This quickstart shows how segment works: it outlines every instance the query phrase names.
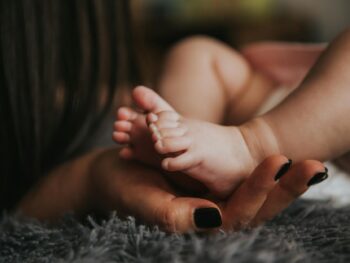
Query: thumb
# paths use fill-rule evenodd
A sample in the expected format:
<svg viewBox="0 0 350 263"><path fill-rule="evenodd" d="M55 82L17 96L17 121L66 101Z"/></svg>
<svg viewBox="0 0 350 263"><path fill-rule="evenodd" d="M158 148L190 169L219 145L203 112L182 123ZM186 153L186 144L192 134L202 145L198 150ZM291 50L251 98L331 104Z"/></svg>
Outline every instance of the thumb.
<svg viewBox="0 0 350 263"><path fill-rule="evenodd" d="M115 151L113 150L105 153L101 158L94 168L98 171L94 177L93 185L98 191L100 208L106 210L116 209L123 216L131 215L139 220L152 225L159 225L161 229L171 232L179 232L179 233L212 229L221 226L221 213L216 204L206 199L183 197L178 197L177 193L165 179L164 175L146 167L138 165L133 162L118 162L118 170L114 169L117 162Z"/></svg>
<svg viewBox="0 0 350 263"><path fill-rule="evenodd" d="M171 232L182 233L192 231L208 231L220 227L222 223L222 219L220 210L216 204L205 199L184 197L176 197L167 202L163 202L157 210L157 213L153 215L156 220L156 222L164 231Z"/></svg>

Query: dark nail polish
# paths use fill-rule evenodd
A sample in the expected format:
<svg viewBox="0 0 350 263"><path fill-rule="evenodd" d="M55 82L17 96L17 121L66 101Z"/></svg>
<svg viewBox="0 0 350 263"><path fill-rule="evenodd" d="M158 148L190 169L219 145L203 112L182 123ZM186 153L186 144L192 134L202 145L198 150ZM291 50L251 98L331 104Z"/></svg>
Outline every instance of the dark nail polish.
<svg viewBox="0 0 350 263"><path fill-rule="evenodd" d="M274 179L275 179L275 181L279 180L290 168L292 164L292 160L290 159L288 159L288 162L283 165L280 169L276 175Z"/></svg>
<svg viewBox="0 0 350 263"><path fill-rule="evenodd" d="M199 208L195 210L194 215L194 221L197 228L215 228L221 226L222 222L221 216L219 210L215 208Z"/></svg>
<svg viewBox="0 0 350 263"><path fill-rule="evenodd" d="M327 179L328 177L328 170L329 169L325 168L325 172L317 173L314 177L313 176L310 180L307 185L307 186L311 186L319 183Z"/></svg>

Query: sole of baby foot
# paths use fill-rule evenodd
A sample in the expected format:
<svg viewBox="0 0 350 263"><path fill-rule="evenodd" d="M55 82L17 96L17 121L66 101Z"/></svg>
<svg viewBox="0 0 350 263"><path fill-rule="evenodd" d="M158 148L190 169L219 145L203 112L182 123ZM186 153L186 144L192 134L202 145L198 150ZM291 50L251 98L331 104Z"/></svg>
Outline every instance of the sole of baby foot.
<svg viewBox="0 0 350 263"><path fill-rule="evenodd" d="M146 117L144 114L136 112L136 111L128 107L123 107L118 110L117 115L117 119L114 124L113 140L117 143L123 145L123 148L120 150L119 155L122 159L135 159L146 164L158 167L160 167L161 158L155 150L154 151L153 142L146 121Z"/></svg>

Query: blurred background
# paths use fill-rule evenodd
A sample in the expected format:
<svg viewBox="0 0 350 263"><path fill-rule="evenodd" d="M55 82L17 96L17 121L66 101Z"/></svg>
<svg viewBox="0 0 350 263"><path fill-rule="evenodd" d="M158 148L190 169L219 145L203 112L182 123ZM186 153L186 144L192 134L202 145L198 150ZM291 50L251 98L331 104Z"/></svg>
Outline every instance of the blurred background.
<svg viewBox="0 0 350 263"><path fill-rule="evenodd" d="M236 48L251 42L265 40L278 40L300 42L328 42L341 31L350 25L350 0L344 0L221 0L129 0L132 4L133 20L139 60L141 67L142 76L146 83L151 85L160 69L165 54L174 43L188 36L202 34L211 36L221 40Z"/></svg>

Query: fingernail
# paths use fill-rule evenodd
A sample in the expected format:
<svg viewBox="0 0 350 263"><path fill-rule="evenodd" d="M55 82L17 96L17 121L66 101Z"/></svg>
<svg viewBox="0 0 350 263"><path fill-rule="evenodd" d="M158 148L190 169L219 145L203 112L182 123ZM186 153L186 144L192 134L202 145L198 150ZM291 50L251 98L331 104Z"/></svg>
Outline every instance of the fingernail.
<svg viewBox="0 0 350 263"><path fill-rule="evenodd" d="M288 162L283 165L280 169L276 175L274 179L275 179L275 181L279 180L290 168L292 164L292 160L290 159L288 159Z"/></svg>
<svg viewBox="0 0 350 263"><path fill-rule="evenodd" d="M313 176L310 180L307 185L307 186L311 186L319 183L327 179L328 177L328 170L329 169L325 168L325 172L317 173L314 177Z"/></svg>
<svg viewBox="0 0 350 263"><path fill-rule="evenodd" d="M194 215L194 221L197 228L214 228L218 227L222 225L222 221L220 213L218 209L214 208L199 208L195 210Z"/></svg>

